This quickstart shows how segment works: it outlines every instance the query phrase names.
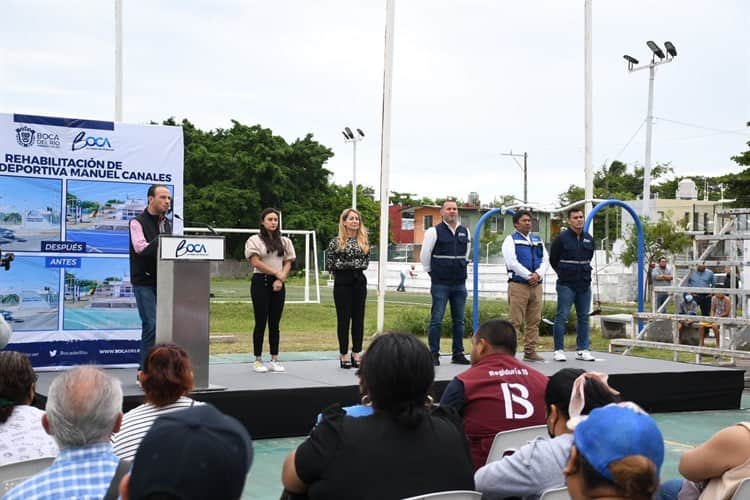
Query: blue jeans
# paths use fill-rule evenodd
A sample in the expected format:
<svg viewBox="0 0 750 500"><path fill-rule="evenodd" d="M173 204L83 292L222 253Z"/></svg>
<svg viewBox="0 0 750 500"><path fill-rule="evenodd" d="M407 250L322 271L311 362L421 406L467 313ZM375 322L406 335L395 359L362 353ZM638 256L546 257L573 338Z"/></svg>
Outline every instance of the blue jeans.
<svg viewBox="0 0 750 500"><path fill-rule="evenodd" d="M564 350L564 341L565 325L573 305L575 305L577 318L577 325L576 348L579 351L589 349L589 317L591 297L591 290L590 286L584 289L578 289L564 285L558 282L556 285L557 297L557 311L553 327L554 346L554 350Z"/></svg>
<svg viewBox="0 0 750 500"><path fill-rule="evenodd" d="M464 325L464 315L467 292L465 283L450 285L433 283L431 287L432 303L430 324L429 327L429 346L432 353L439 353L442 319L445 311L446 305L450 300L450 307L453 325L453 333L452 354L464 353L463 342L463 338L465 330Z"/></svg>
<svg viewBox="0 0 750 500"><path fill-rule="evenodd" d="M658 291L655 295L655 310L658 310L661 305L668 299L669 295L668 293L658 293ZM661 312L665 313L667 312L666 308Z"/></svg>
<svg viewBox="0 0 750 500"><path fill-rule="evenodd" d="M139 370L143 368L149 349L155 344L156 330L156 287L134 285L133 288L138 310L142 323L142 327Z"/></svg>
<svg viewBox="0 0 750 500"><path fill-rule="evenodd" d="M657 494L654 498L657 500L677 500L679 492L682 486L683 480L681 479L672 479L661 483Z"/></svg>

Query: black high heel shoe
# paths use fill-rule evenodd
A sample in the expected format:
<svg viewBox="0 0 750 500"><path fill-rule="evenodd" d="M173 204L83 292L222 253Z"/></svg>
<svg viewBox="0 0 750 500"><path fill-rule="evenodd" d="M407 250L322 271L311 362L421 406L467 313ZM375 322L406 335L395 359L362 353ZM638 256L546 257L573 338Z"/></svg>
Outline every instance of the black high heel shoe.
<svg viewBox="0 0 750 500"><path fill-rule="evenodd" d="M340 368L345 369L350 369L352 368L352 364L349 360L341 359L340 360Z"/></svg>
<svg viewBox="0 0 750 500"><path fill-rule="evenodd" d="M353 353L350 356L351 363L351 367L354 368L359 368L360 362L360 360L355 359Z"/></svg>

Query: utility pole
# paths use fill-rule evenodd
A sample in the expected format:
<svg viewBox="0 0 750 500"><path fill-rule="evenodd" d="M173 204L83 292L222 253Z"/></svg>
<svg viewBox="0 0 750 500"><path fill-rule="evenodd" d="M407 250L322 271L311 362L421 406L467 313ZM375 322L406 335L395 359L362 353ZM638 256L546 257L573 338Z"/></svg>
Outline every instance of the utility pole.
<svg viewBox="0 0 750 500"><path fill-rule="evenodd" d="M527 190L528 186L527 169L527 161L528 155L526 151L522 154L514 154L511 149L509 153L502 153L501 156L507 156L512 157L518 166L523 170L524 178L524 187L523 200L524 204L528 204L528 194ZM517 158L523 157L523 165L521 165Z"/></svg>

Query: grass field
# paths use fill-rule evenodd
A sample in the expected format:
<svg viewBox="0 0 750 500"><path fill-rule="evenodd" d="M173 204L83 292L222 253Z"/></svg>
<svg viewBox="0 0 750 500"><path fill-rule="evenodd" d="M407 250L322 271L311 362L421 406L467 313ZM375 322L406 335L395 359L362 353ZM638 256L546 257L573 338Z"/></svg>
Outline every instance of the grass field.
<svg viewBox="0 0 750 500"><path fill-rule="evenodd" d="M336 351L338 347L336 336L336 316L331 290L322 280L320 303L289 303L303 300L304 288L301 279L296 278L287 283L287 300L281 322L281 352ZM249 295L249 281L245 279L212 279L211 286L212 295L210 327L212 338L223 338L221 342L211 342L210 354L239 353L252 352L251 332L253 327L252 304ZM384 326L385 330L413 331L425 340L429 321L431 298L427 293L398 293L389 289L386 293ZM376 331L377 291L368 290L365 324L365 348ZM483 318L494 317L507 318L507 302L502 299L480 299L480 313ZM602 338L598 327L592 327L590 338L592 351L608 351L609 341ZM671 360L674 355L668 350L634 349L631 354L652 358ZM635 311L635 306L619 304L601 304L602 314L628 313ZM552 351L553 345L551 336L541 336L539 351ZM441 352L450 352L451 339L444 336L441 340ZM680 353L679 360L692 363L695 355ZM574 336L567 335L566 345L570 350L575 343ZM549 319L552 313L554 304L549 304L546 315ZM466 352L470 351L470 339L466 338L464 344ZM471 331L471 325L467 324L467 331ZM470 296L467 307L472 303ZM268 349L266 340L264 352ZM446 322L450 319L447 311ZM310 294L315 298L313 289Z"/></svg>

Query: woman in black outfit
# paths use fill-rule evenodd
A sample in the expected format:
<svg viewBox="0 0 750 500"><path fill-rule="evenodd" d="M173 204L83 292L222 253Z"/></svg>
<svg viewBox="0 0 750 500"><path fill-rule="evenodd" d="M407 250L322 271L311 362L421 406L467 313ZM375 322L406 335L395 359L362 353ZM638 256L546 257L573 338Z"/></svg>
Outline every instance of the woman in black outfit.
<svg viewBox="0 0 750 500"><path fill-rule="evenodd" d="M282 471L282 481L288 498L308 498L312 500L364 499L391 500L440 491L474 489L473 470L468 445L460 418L451 408L433 408L428 393L434 381L434 368L429 348L414 335L406 333L386 333L375 338L363 357L359 375L367 392L363 399L372 403L373 415L356 417L348 416L338 404L324 410L322 419L303 443L285 459Z"/></svg>
<svg viewBox="0 0 750 500"><path fill-rule="evenodd" d="M334 275L334 289L333 293L337 316L337 330L340 352L340 368L350 368L359 366L363 338L365 305L367 293L367 282L363 271L369 266L369 243L366 229L357 210L349 208L342 212L339 222L339 235L329 243L326 255L326 269ZM352 352L348 354L349 330L351 322Z"/></svg>

